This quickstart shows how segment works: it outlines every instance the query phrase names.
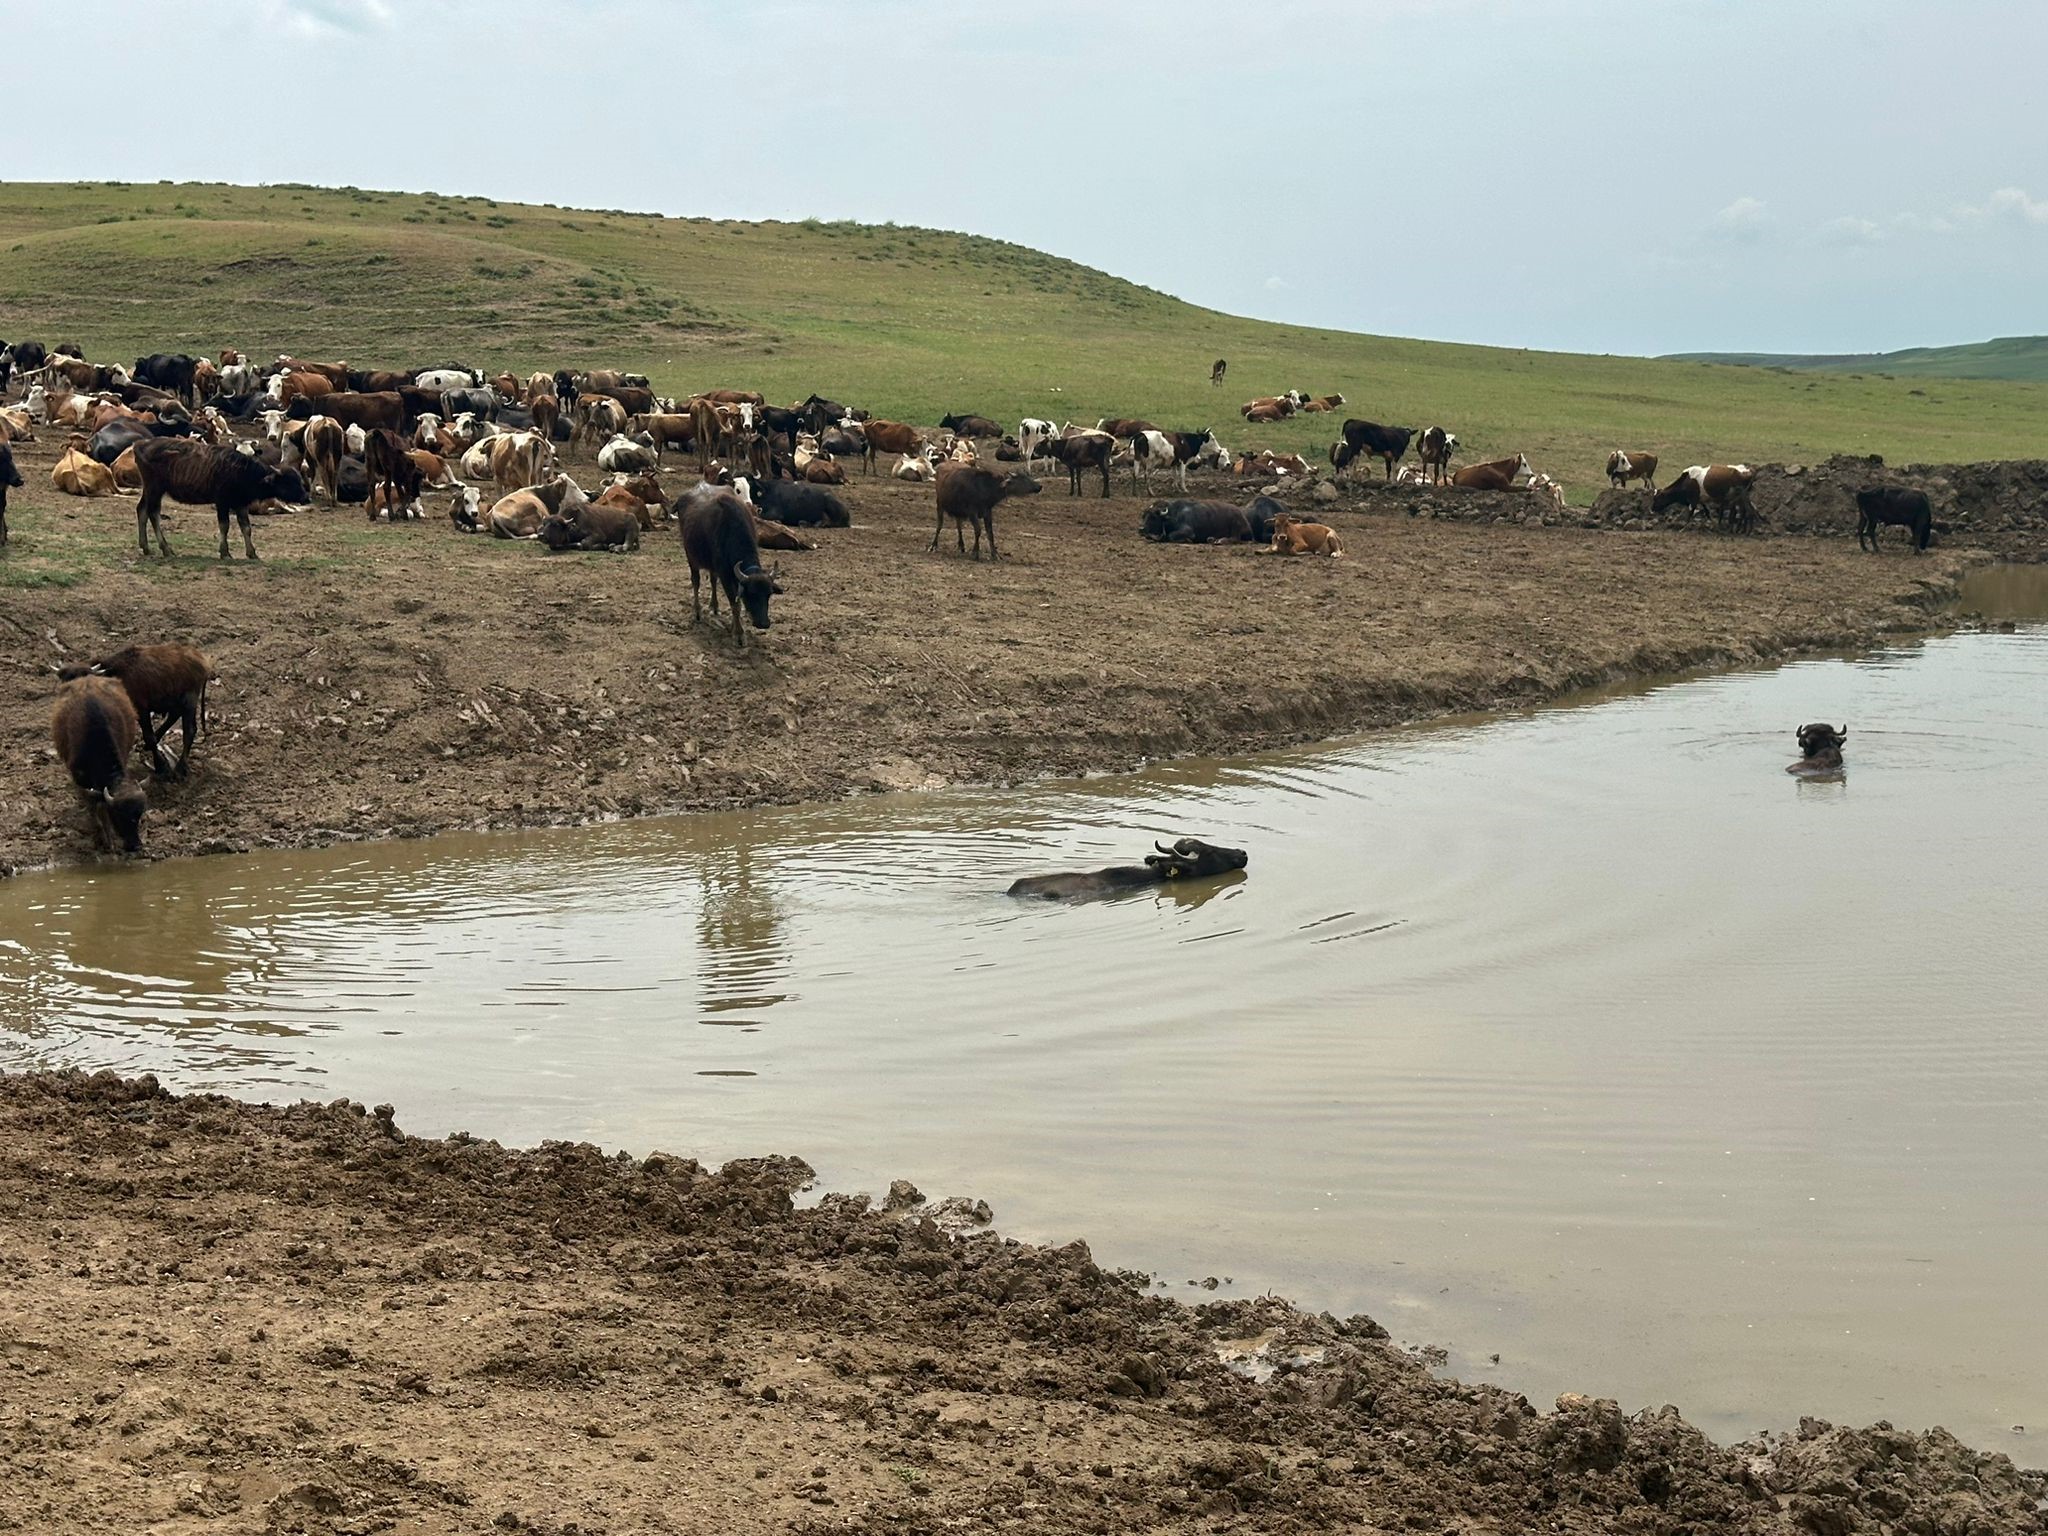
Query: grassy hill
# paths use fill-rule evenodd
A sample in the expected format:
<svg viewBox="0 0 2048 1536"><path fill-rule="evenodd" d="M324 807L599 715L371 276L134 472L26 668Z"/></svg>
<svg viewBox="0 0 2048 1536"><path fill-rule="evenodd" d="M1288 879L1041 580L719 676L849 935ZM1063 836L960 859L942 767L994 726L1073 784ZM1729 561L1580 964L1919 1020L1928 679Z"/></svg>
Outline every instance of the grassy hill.
<svg viewBox="0 0 2048 1536"><path fill-rule="evenodd" d="M1892 459L1978 459L2048 454L2048 385L1960 380L1924 390L1895 379L1453 345L1267 323L1220 314L1053 256L983 237L892 226L692 220L342 188L0 183L0 336L79 341L93 358L235 345L262 355L286 348L370 367L458 358L518 370L580 362L643 370L666 392L738 384L787 400L816 390L889 416L929 422L950 409L1092 421L1103 414L1141 414L1172 427L1214 426L1234 450L1249 441L1320 454L1335 431L1322 417L1251 431L1235 414L1242 399L1291 387L1347 395L1346 413L1407 425L1446 424L1475 457L1522 450L1585 501L1595 492L1609 447L1653 448L1677 464L1715 458L1811 460L1832 451L1878 452ZM1219 355L1231 362L1227 385L1211 388L1208 365Z"/></svg>
<svg viewBox="0 0 2048 1536"><path fill-rule="evenodd" d="M2048 381L2048 336L2002 337L1990 341L1952 346L1911 348L1885 353L1824 355L1720 353L1674 354L1671 360L1716 363L1741 366L1838 373L1877 373L1916 378Z"/></svg>

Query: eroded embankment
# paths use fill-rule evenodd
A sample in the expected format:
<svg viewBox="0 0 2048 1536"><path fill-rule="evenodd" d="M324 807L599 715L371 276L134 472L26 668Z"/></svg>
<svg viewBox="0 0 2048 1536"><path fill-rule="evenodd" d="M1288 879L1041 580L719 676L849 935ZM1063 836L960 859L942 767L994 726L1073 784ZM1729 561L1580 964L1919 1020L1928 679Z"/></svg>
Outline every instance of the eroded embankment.
<svg viewBox="0 0 2048 1536"><path fill-rule="evenodd" d="M135 641L176 638L202 645L220 666L212 721L189 782L155 787L145 837L158 857L826 798L869 790L1122 768L1165 755L1242 753L1453 712L1535 702L1605 678L1859 646L1929 625L1968 557L1860 558L1850 540L1746 540L1431 521L1317 506L1346 532L1348 560L1274 559L1241 547L1156 546L1138 540L1139 498L1069 498L1059 486L1001 511L1001 564L929 552L931 488L854 476L851 528L819 530L816 552L784 555L773 630L744 652L690 617L687 576L674 533L657 529L638 554L546 556L537 547L461 537L445 522L378 527L349 507L263 520L261 567L202 556L211 515L173 512L174 562L134 558L129 498L79 503L48 488L49 444L24 447L0 632L0 872L83 856L90 828L47 741L53 667ZM1244 496L1240 482L1211 481L1208 494Z"/></svg>
<svg viewBox="0 0 2048 1536"><path fill-rule="evenodd" d="M1182 1306L1093 1264L1083 1244L1037 1249L996 1235L966 1201L931 1207L902 1185L883 1210L841 1195L799 1210L804 1165L774 1157L706 1169L689 1159L552 1143L524 1153L465 1136L419 1141L360 1105L271 1107L164 1094L152 1080L69 1074L0 1077L0 1530L772 1531L1477 1529L1511 1531L2040 1533L2048 1481L1936 1431L1846 1430L1807 1420L1788 1437L1718 1448L1667 1408L1626 1415L1614 1403L1570 1396L1543 1412L1512 1392L1439 1380L1367 1318L1307 1317L1273 1298Z"/></svg>

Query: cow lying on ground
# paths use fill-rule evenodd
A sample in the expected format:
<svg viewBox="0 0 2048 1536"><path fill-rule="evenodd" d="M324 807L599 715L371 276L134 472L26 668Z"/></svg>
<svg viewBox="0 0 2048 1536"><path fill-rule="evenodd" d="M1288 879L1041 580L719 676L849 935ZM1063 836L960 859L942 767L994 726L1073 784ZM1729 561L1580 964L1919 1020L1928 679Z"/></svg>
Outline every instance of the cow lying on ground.
<svg viewBox="0 0 2048 1536"><path fill-rule="evenodd" d="M52 484L61 492L72 496L91 497L116 494L118 487L112 470L89 457L80 441L74 437L73 443L51 468ZM171 443L176 440L158 440Z"/></svg>
<svg viewBox="0 0 2048 1536"><path fill-rule="evenodd" d="M1826 722L1805 724L1795 733L1802 757L1787 767L1787 772L1795 774L1819 774L1837 771L1843 767L1842 749L1848 733L1846 726L1837 729Z"/></svg>
<svg viewBox="0 0 2048 1536"><path fill-rule="evenodd" d="M179 439L152 439L134 447L142 488L137 507L138 546L147 555L149 530L154 529L161 556L169 557L171 552L161 526L161 504L166 495L185 505L214 505L218 524L218 558L229 559L228 528L231 516L238 521L248 560L257 560L250 523L250 508L266 498L297 505L307 500L304 484L296 470L274 468L237 451Z"/></svg>
<svg viewBox="0 0 2048 1536"><path fill-rule="evenodd" d="M1005 476L966 463L950 463L940 466L936 488L937 521L928 552L935 552L947 517L954 519L960 552L967 553L964 538L965 527L971 523L977 531L973 557L980 561L982 536L986 530L991 561L999 558L993 528L993 508L1008 497L1039 494L1042 488L1035 479L1021 472Z"/></svg>
<svg viewBox="0 0 2048 1536"><path fill-rule="evenodd" d="M1497 492L1513 490L1520 476L1531 471L1524 455L1518 454L1512 457L1465 466L1452 473L1450 483L1454 488Z"/></svg>
<svg viewBox="0 0 2048 1536"><path fill-rule="evenodd" d="M1343 556L1341 541L1335 530L1324 524L1300 521L1289 515L1283 514L1272 519L1272 535L1268 553L1288 555L1318 554L1334 558Z"/></svg>
<svg viewBox="0 0 2048 1536"><path fill-rule="evenodd" d="M1630 480L1640 479L1654 489L1653 480L1658 461L1657 455L1635 451L1615 449L1610 454L1605 471L1614 489L1624 488Z"/></svg>
<svg viewBox="0 0 2048 1536"><path fill-rule="evenodd" d="M153 772L159 777L187 778L195 740L207 725L206 699L208 687L218 676L209 658L196 648L179 642L129 646L97 662L66 665L58 671L59 679L67 681L86 676L112 678L123 688L134 711ZM174 766L164 757L161 743L174 721L182 724L182 748Z"/></svg>
<svg viewBox="0 0 2048 1536"><path fill-rule="evenodd" d="M1171 847L1155 842L1156 853L1139 865L1113 866L1092 872L1059 874L1020 878L1007 889L1010 896L1049 900L1072 901L1115 895L1167 883L1210 878L1246 869L1248 862L1247 852L1181 837Z"/></svg>
<svg viewBox="0 0 2048 1536"><path fill-rule="evenodd" d="M1261 495L1247 507L1219 501L1192 499L1179 499L1147 509L1141 520L1141 536L1149 541L1188 544L1250 542L1270 542L1274 520L1288 511L1280 502Z"/></svg>
<svg viewBox="0 0 2048 1536"><path fill-rule="evenodd" d="M90 811L104 846L135 856L142 852L140 825L147 806L143 791L128 778L127 765L140 731L134 709L120 683L105 677L83 676L65 683L58 694L52 717L52 736L56 752Z"/></svg>
<svg viewBox="0 0 2048 1536"><path fill-rule="evenodd" d="M640 547L640 523L632 511L594 502L588 502L547 517L538 531L538 540L551 551L558 552L570 549L622 552L637 551Z"/></svg>
<svg viewBox="0 0 2048 1536"><path fill-rule="evenodd" d="M840 498L828 491L809 484L776 479L757 482L752 487L751 500L764 516L789 526L827 526L844 528L850 526L850 514Z"/></svg>
<svg viewBox="0 0 2048 1536"><path fill-rule="evenodd" d="M967 438L999 438L1003 433L999 424L990 418L973 414L948 414L940 418L939 427Z"/></svg>
<svg viewBox="0 0 2048 1536"><path fill-rule="evenodd" d="M538 537L541 526L552 515L574 511L589 500L578 484L567 475L558 475L546 485L531 485L514 491L496 501L479 521L480 530L487 530L496 537L510 539L533 539Z"/></svg>
<svg viewBox="0 0 2048 1536"><path fill-rule="evenodd" d="M1875 552L1879 547L1879 533L1884 526L1901 526L1908 530L1917 552L1929 548L1935 525L1930 501L1925 492L1916 488L1881 486L1861 489L1856 492L1859 521L1857 533L1859 547Z"/></svg>

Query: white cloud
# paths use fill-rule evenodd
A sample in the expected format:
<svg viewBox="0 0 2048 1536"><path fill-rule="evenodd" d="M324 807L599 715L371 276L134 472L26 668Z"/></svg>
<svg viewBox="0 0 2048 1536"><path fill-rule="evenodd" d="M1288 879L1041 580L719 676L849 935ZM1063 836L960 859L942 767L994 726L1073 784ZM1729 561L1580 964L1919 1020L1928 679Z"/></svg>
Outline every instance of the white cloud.
<svg viewBox="0 0 2048 1536"><path fill-rule="evenodd" d="M1711 228L1714 234L1722 239L1747 243L1761 239L1772 221L1767 204L1762 200L1749 196L1741 196L1722 208L1714 217Z"/></svg>
<svg viewBox="0 0 2048 1536"><path fill-rule="evenodd" d="M1958 216L1969 219L1996 219L2032 225L2048 225L2048 201L2036 200L2020 187L2004 187L1993 192L1984 204L1958 209Z"/></svg>
<svg viewBox="0 0 2048 1536"><path fill-rule="evenodd" d="M395 19L390 0L269 0L268 9L274 21L302 37L326 37L341 33L360 35L388 28Z"/></svg>
<svg viewBox="0 0 2048 1536"><path fill-rule="evenodd" d="M1883 228L1871 219L1852 216L1845 216L1830 221L1821 227L1821 238L1829 244L1851 246L1880 244L1886 237Z"/></svg>
<svg viewBox="0 0 2048 1536"><path fill-rule="evenodd" d="M1278 275L1271 275L1264 282L1263 287L1269 291L1278 291L1288 287L1287 281Z"/></svg>

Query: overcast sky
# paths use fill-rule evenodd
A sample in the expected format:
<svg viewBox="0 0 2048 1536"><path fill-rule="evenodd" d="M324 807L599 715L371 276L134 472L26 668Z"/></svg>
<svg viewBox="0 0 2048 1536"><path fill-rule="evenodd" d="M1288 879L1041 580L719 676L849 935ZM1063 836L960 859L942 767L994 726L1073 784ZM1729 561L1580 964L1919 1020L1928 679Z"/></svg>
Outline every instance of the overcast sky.
<svg viewBox="0 0 2048 1536"><path fill-rule="evenodd" d="M210 0L193 6L106 0L94 7L81 109L33 113L0 155L8 179L302 181L730 217L890 219L1008 237L1234 313L1384 333L1587 351L1862 351L2048 330L2048 131L2033 81L2048 50L2048 3L2016 0L1039 0L1025 6L908 0L553 0ZM75 9L4 3L7 52L23 66L80 59Z"/></svg>

